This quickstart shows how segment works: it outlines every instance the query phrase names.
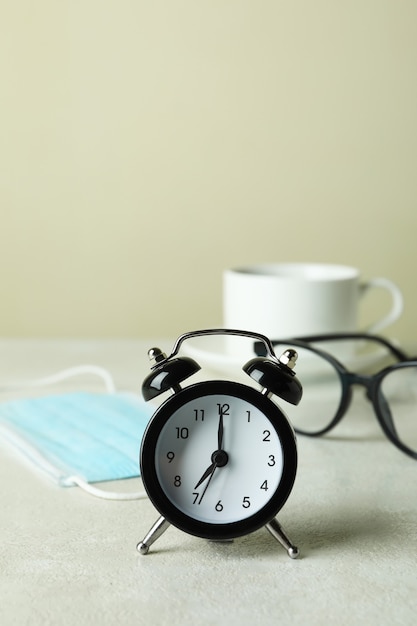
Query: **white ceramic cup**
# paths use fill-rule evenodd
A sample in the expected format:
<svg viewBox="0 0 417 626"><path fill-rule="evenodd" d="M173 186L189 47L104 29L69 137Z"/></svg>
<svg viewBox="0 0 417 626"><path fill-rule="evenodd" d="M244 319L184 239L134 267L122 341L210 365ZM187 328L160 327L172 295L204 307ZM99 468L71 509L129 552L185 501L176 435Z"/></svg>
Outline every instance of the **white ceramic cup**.
<svg viewBox="0 0 417 626"><path fill-rule="evenodd" d="M271 339L298 337L305 335L357 331L359 308L362 297L372 289L377 288L388 290L392 297L391 310L364 330L371 333L378 332L399 318L403 310L403 297L399 288L387 278L374 278L361 282L359 269L352 267L339 265L308 263L280 263L257 265L225 270L223 276L223 327L260 332ZM226 338L226 352L248 356L248 346L241 340L231 336Z"/></svg>

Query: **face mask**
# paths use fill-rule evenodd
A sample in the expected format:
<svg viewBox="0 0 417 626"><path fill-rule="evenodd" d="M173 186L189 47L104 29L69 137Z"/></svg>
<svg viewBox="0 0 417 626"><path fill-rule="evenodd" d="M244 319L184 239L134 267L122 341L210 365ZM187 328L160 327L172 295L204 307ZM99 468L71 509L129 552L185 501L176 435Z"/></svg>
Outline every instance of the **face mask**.
<svg viewBox="0 0 417 626"><path fill-rule="evenodd" d="M35 465L61 486L79 485L94 495L114 499L134 499L145 497L145 493L116 493L104 491L95 487L90 483L130 478L139 476L139 451L141 439L152 411L144 401L136 395L127 393L96 393L80 392L9 401L0 405L0 429L2 436Z"/></svg>

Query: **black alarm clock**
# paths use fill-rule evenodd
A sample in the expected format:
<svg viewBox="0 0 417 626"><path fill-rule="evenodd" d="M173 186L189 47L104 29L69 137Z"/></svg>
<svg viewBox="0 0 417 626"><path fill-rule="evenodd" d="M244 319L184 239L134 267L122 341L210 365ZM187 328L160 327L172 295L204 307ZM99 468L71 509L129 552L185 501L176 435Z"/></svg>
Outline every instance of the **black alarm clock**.
<svg viewBox="0 0 417 626"><path fill-rule="evenodd" d="M142 384L143 398L148 401L167 391L172 393L154 413L143 436L140 453L140 472L147 495L161 516L136 548L142 554L146 554L150 546L171 524L188 534L211 540L229 540L254 532L264 525L285 548L292 559L298 557L298 550L289 539L275 517L286 501L293 487L297 468L297 450L294 432L287 418L271 397L275 395L296 406L302 397L302 387L293 370L298 354L289 348L277 359L269 339L259 333L229 329L207 329L186 333L178 338L169 357L156 348L152 348L148 353L152 363L151 373ZM211 334L228 334L244 336L263 342L268 356L252 358L242 369L259 384L259 388L227 380L209 380L182 387L181 383L201 369L196 361L188 357L177 357L181 345L186 339Z"/></svg>

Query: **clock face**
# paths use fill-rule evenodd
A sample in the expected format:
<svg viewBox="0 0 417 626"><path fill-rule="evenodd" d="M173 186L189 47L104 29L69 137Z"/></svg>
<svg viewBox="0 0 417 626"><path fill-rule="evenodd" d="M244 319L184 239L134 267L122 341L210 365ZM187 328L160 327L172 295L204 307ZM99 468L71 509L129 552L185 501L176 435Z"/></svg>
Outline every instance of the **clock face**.
<svg viewBox="0 0 417 626"><path fill-rule="evenodd" d="M270 521L282 506L290 493L295 478L297 459L295 441L291 427L280 409L268 398L253 388L233 382L221 381L210 381L185 388L170 398L156 411L143 438L141 454L141 475L150 499L162 515L171 523L189 533L208 538L230 538L249 533Z"/></svg>

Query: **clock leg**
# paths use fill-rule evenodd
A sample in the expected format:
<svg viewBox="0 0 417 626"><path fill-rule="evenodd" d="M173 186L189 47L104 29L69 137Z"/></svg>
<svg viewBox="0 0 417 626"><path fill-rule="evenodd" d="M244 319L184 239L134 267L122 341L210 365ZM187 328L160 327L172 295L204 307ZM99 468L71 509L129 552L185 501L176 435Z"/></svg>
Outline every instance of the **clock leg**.
<svg viewBox="0 0 417 626"><path fill-rule="evenodd" d="M279 523L275 517L268 523L266 525L267 530L271 533L274 538L277 539L287 552L291 559L296 559L299 555L299 551L297 547L292 543Z"/></svg>
<svg viewBox="0 0 417 626"><path fill-rule="evenodd" d="M147 554L151 545L163 534L170 524L162 515L152 527L143 540L137 544L136 548L142 555Z"/></svg>

